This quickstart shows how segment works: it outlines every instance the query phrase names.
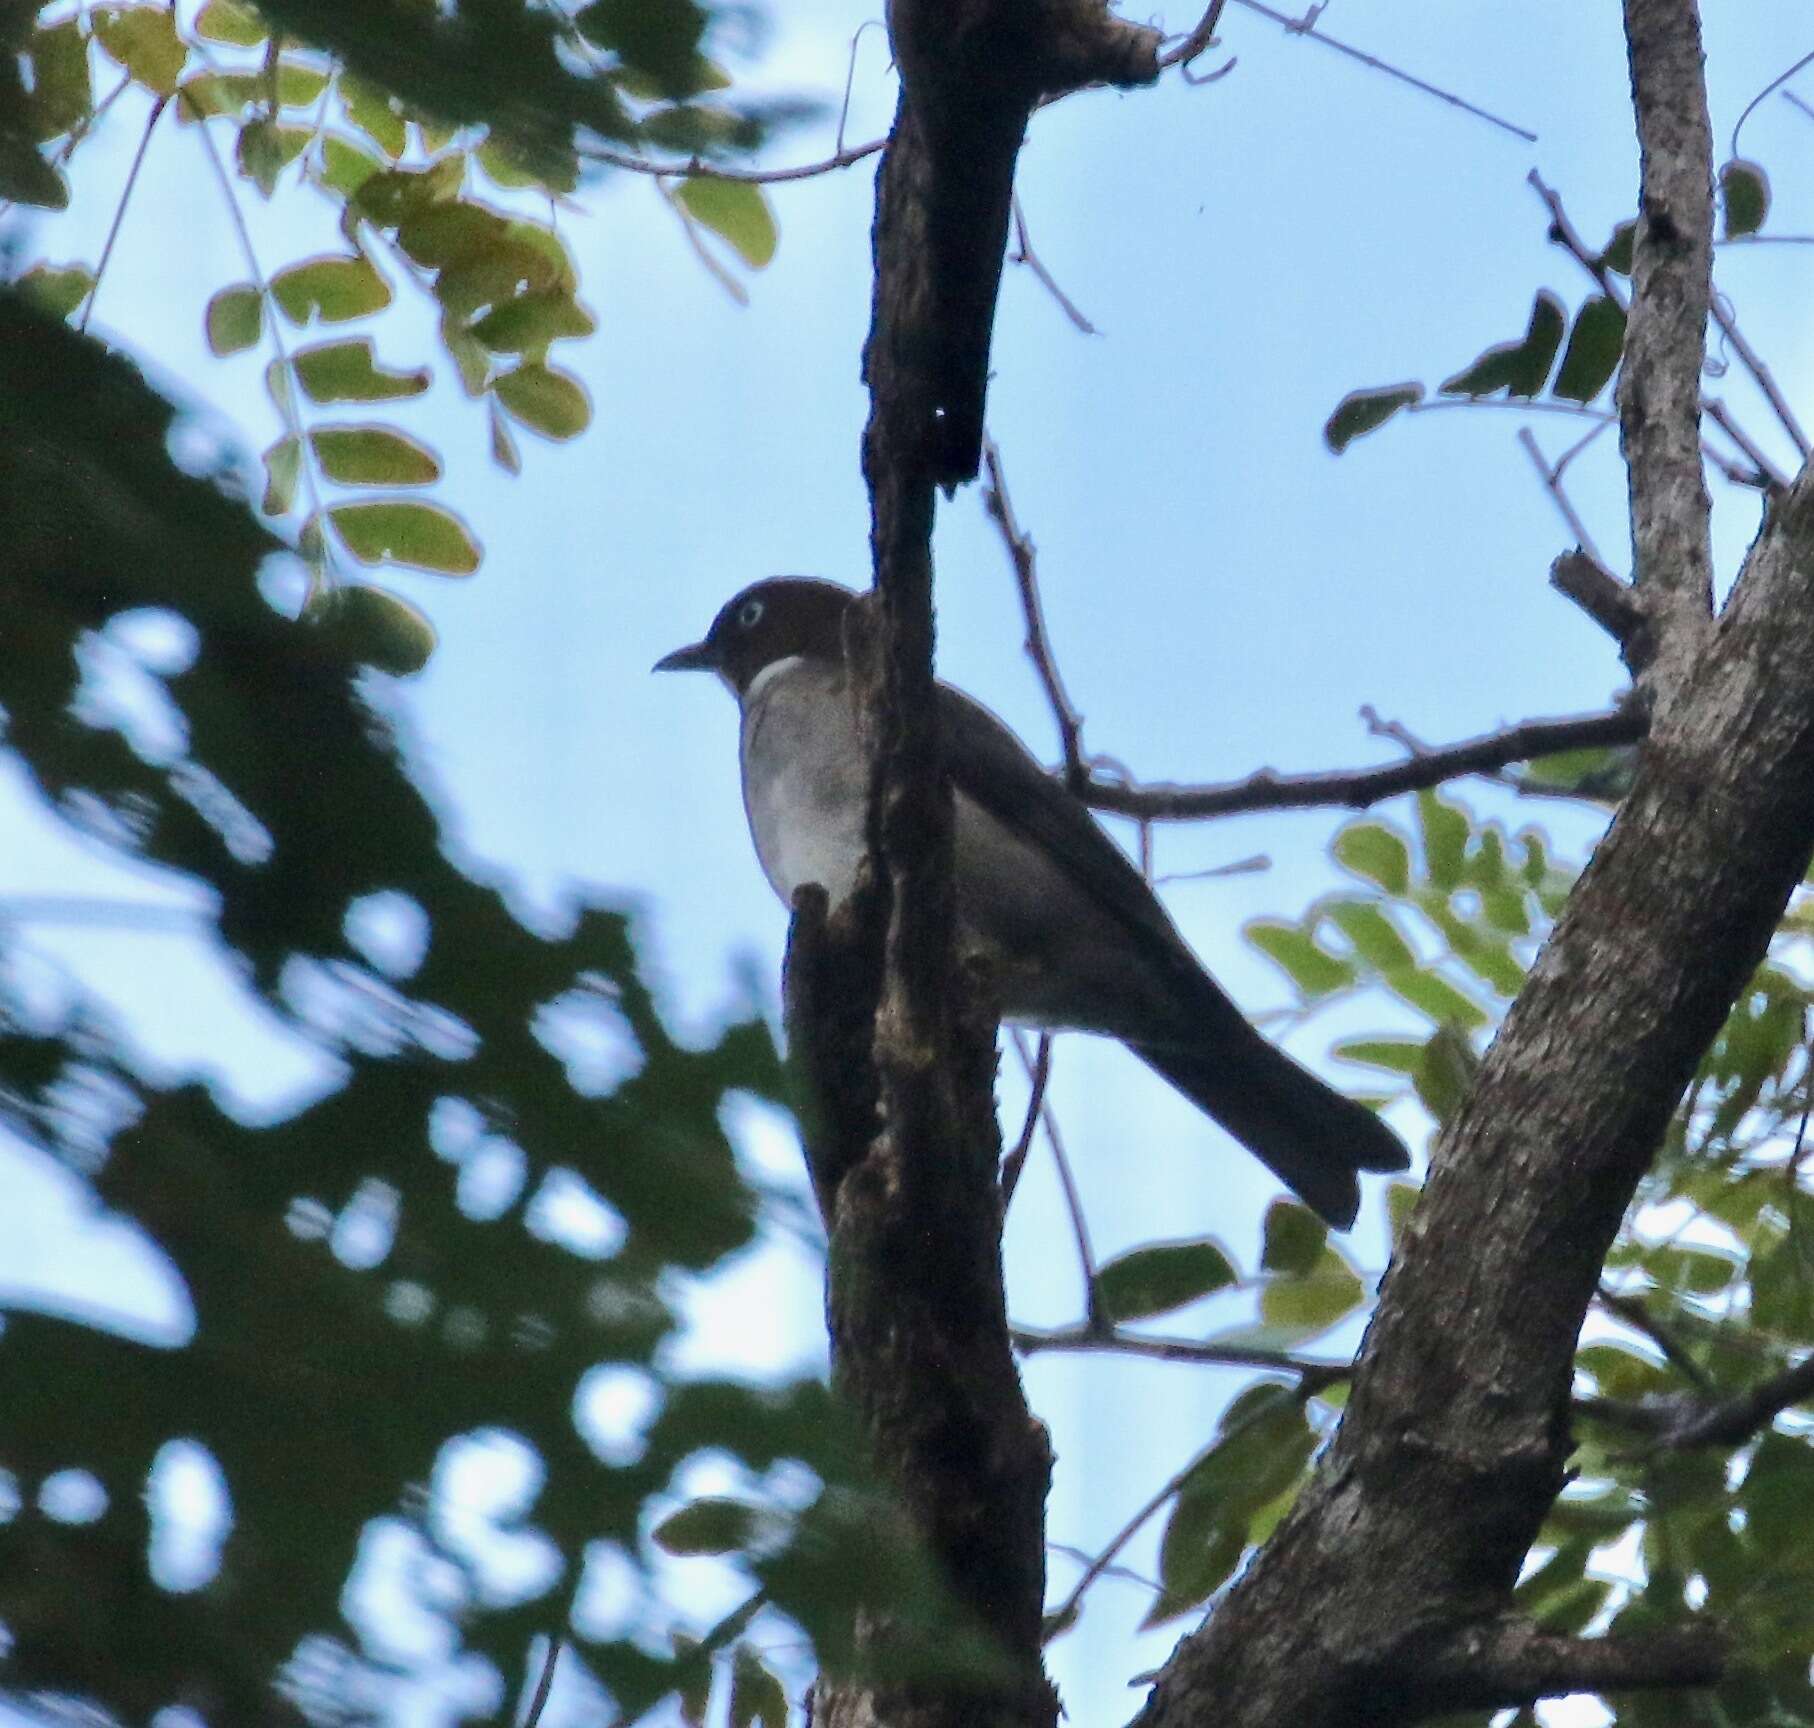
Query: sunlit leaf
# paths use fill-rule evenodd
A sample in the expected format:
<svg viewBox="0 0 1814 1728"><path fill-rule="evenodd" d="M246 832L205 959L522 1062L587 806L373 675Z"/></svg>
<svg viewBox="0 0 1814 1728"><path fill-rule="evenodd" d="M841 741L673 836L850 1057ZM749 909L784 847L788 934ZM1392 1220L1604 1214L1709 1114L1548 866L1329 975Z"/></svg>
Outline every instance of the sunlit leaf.
<svg viewBox="0 0 1814 1728"><path fill-rule="evenodd" d="M309 144L312 134L304 127L275 124L261 117L249 121L241 127L236 143L236 161L242 174L253 182L265 197L271 197L281 171Z"/></svg>
<svg viewBox="0 0 1814 1728"><path fill-rule="evenodd" d="M565 439L577 435L589 423L590 404L583 386L572 375L557 369L529 363L499 377L493 387L500 402L520 422L554 439Z"/></svg>
<svg viewBox="0 0 1814 1728"><path fill-rule="evenodd" d="M1215 1241L1208 1238L1147 1245L1119 1256L1098 1270L1095 1291L1110 1319L1119 1321L1143 1318L1179 1308L1236 1282L1237 1274L1226 1254Z"/></svg>
<svg viewBox="0 0 1814 1728"><path fill-rule="evenodd" d="M1299 1274L1308 1272L1317 1266L1328 1236L1328 1227L1316 1214L1296 1202L1275 1199L1268 1207L1263 1224L1262 1268L1268 1272Z"/></svg>
<svg viewBox="0 0 1814 1728"><path fill-rule="evenodd" d="M350 551L362 563L392 562L451 575L469 574L478 567L481 551L470 533L455 515L440 506L414 500L386 500L336 505L327 513Z"/></svg>
<svg viewBox="0 0 1814 1728"><path fill-rule="evenodd" d="M188 51L177 33L175 13L161 4L98 8L90 15L94 32L105 51L140 83L159 96L174 94Z"/></svg>
<svg viewBox="0 0 1814 1728"><path fill-rule="evenodd" d="M56 316L67 318L79 307L94 285L94 274L84 265L53 266L41 264L33 267L17 283L19 289Z"/></svg>
<svg viewBox="0 0 1814 1728"><path fill-rule="evenodd" d="M381 401L415 396L427 389L431 378L426 368L399 371L380 366L376 361L372 340L368 336L302 348L292 356L296 372L306 394L317 403Z"/></svg>
<svg viewBox="0 0 1814 1728"><path fill-rule="evenodd" d="M263 297L252 284L238 284L218 291L209 299L205 315L206 336L211 352L218 356L226 356L254 346L261 338L263 326Z"/></svg>
<svg viewBox="0 0 1814 1728"><path fill-rule="evenodd" d="M266 475L266 486L261 507L267 515L283 515L292 508L300 472L301 452L298 440L292 435L287 435L274 442L264 453L263 459Z"/></svg>
<svg viewBox="0 0 1814 1728"><path fill-rule="evenodd" d="M521 472L521 459L519 450L505 418L494 402L489 402L488 409L491 454L495 463L506 472L515 475Z"/></svg>
<svg viewBox="0 0 1814 1728"><path fill-rule="evenodd" d="M1255 919L1244 926L1243 933L1249 943L1278 965L1306 998L1326 995L1352 984L1358 974L1353 962L1322 947L1311 933L1297 925L1269 919Z"/></svg>
<svg viewBox="0 0 1814 1728"><path fill-rule="evenodd" d="M292 322L303 326L317 318L324 322L343 322L384 308L391 300L390 287L364 256L320 256L290 266L274 276L269 286L279 305Z"/></svg>
<svg viewBox="0 0 1814 1728"><path fill-rule="evenodd" d="M723 239L752 268L759 269L771 262L778 241L774 217L761 187L717 178L693 177L683 180L675 196L693 219Z"/></svg>
<svg viewBox="0 0 1814 1728"><path fill-rule="evenodd" d="M1376 884L1390 894L1401 895L1408 889L1410 874L1410 852L1405 840L1394 828L1378 821L1349 824L1337 834L1332 848L1336 861L1351 873Z"/></svg>
<svg viewBox="0 0 1814 1728"><path fill-rule="evenodd" d="M34 141L41 142L71 132L93 111L88 48L77 19L72 18L37 32L30 40L27 48L32 70L30 113Z"/></svg>
<svg viewBox="0 0 1814 1728"><path fill-rule="evenodd" d="M1469 819L1461 810L1433 790L1418 793L1418 810L1426 873L1433 886L1446 890L1457 888L1463 880L1463 858L1470 831Z"/></svg>
<svg viewBox="0 0 1814 1728"><path fill-rule="evenodd" d="M402 155L407 143L405 123L393 97L361 77L349 75L341 79L340 94L346 107L348 119L394 161Z"/></svg>
<svg viewBox="0 0 1814 1728"><path fill-rule="evenodd" d="M1405 1038L1364 1038L1336 1042L1331 1053L1339 1059L1408 1076L1414 1073L1423 1059L1425 1040Z"/></svg>
<svg viewBox="0 0 1814 1728"><path fill-rule="evenodd" d="M1325 916L1347 939L1364 962L1384 975L1416 968L1416 957L1386 911L1373 900L1331 899L1324 907Z"/></svg>
<svg viewBox="0 0 1814 1728"><path fill-rule="evenodd" d="M424 485L440 479L441 466L433 451L398 429L379 425L321 426L310 431L312 445L325 475L338 483L350 485Z"/></svg>
<svg viewBox="0 0 1814 1728"><path fill-rule="evenodd" d="M486 347L498 352L542 354L555 340L590 335L597 325L587 311L564 293L527 293L498 304L472 326L472 335Z"/></svg>
<svg viewBox="0 0 1814 1728"><path fill-rule="evenodd" d="M345 199L352 200L366 181L383 169L383 162L352 140L334 132L324 133L322 144L322 180Z"/></svg>
<svg viewBox="0 0 1814 1728"><path fill-rule="evenodd" d="M197 15L195 25L196 33L206 39L243 47L258 46L266 40L268 30L256 9L240 0L207 0Z"/></svg>
<svg viewBox="0 0 1814 1728"><path fill-rule="evenodd" d="M0 202L13 202L60 210L68 205L68 190L62 175L52 167L28 140L0 128Z"/></svg>

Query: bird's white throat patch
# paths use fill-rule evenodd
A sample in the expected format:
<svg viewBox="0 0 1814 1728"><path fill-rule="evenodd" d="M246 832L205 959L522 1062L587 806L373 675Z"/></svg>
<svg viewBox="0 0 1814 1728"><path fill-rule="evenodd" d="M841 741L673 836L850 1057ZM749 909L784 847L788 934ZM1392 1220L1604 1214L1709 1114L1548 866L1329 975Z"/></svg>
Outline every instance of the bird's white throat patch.
<svg viewBox="0 0 1814 1728"><path fill-rule="evenodd" d="M751 681L742 698L746 706L759 702L765 693L777 681L804 663L804 657L799 655L789 655L776 660L761 669Z"/></svg>

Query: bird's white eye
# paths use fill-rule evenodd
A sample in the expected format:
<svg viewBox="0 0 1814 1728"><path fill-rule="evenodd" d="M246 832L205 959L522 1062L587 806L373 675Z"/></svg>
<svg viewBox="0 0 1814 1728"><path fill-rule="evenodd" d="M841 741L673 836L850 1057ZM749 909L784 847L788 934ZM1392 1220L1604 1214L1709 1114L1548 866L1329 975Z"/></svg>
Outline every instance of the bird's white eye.
<svg viewBox="0 0 1814 1728"><path fill-rule="evenodd" d="M738 626L745 630L753 629L760 620L764 611L764 603L759 599L749 599L739 609L736 619Z"/></svg>

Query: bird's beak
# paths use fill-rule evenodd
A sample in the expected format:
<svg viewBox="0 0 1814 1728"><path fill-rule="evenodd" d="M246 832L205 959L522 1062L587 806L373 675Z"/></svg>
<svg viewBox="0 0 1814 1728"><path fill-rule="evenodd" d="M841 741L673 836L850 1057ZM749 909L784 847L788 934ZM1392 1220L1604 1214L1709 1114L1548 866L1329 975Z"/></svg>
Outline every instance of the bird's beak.
<svg viewBox="0 0 1814 1728"><path fill-rule="evenodd" d="M708 670L717 670L718 656L713 646L704 640L673 651L656 662L651 670L657 672Z"/></svg>

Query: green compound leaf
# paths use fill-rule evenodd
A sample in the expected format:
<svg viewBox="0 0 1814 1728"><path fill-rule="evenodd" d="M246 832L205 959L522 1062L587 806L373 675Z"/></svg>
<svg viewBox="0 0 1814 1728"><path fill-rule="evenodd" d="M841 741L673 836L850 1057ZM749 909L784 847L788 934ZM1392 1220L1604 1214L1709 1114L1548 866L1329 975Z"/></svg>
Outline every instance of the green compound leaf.
<svg viewBox="0 0 1814 1728"><path fill-rule="evenodd" d="M1098 1272L1095 1291L1110 1319L1117 1321L1138 1319L1174 1310L1237 1282L1237 1272L1223 1249L1209 1238L1145 1245L1116 1258Z"/></svg>
<svg viewBox="0 0 1814 1728"><path fill-rule="evenodd" d="M300 470L301 448L295 436L285 436L274 443L264 453L263 459L266 473L266 487L261 506L266 515L285 515L293 506Z"/></svg>
<svg viewBox="0 0 1814 1728"><path fill-rule="evenodd" d="M1410 878L1410 850L1404 838L1393 828L1383 823L1363 822L1347 826L1335 838L1333 850L1336 861L1351 873L1375 884L1390 894L1401 895L1408 889Z"/></svg>
<svg viewBox="0 0 1814 1728"><path fill-rule="evenodd" d="M553 439L568 439L583 430L590 420L589 398L578 380L562 370L528 363L497 379L493 387L497 398L518 421Z"/></svg>
<svg viewBox="0 0 1814 1728"><path fill-rule="evenodd" d="M1724 216L1724 235L1728 240L1755 234L1762 228L1770 206L1770 185L1767 173L1759 163L1735 157L1721 168L1719 179Z"/></svg>
<svg viewBox="0 0 1814 1728"><path fill-rule="evenodd" d="M772 260L776 249L777 232L773 214L760 187L748 183L711 178L684 179L675 196L691 218L724 240L751 269L762 269Z"/></svg>
<svg viewBox="0 0 1814 1728"><path fill-rule="evenodd" d="M161 5L98 8L92 15L93 30L105 51L139 83L158 95L167 97L174 94L187 54L187 48L178 35L173 12Z"/></svg>
<svg viewBox="0 0 1814 1728"><path fill-rule="evenodd" d="M1340 454L1356 439L1378 429L1402 409L1420 401L1425 393L1421 383L1410 381L1400 384L1354 391L1343 398L1324 425L1323 440L1334 454Z"/></svg>
<svg viewBox="0 0 1814 1728"><path fill-rule="evenodd" d="M721 1497L705 1497L686 1505L663 1520L650 1532L652 1541L665 1552L681 1556L716 1555L737 1551L747 1545L758 1518L757 1509L742 1501Z"/></svg>
<svg viewBox="0 0 1814 1728"><path fill-rule="evenodd" d="M591 335L597 325L589 313L568 295L558 292L523 294L498 304L472 326L472 335L487 348L496 352L543 354L555 340Z"/></svg>
<svg viewBox="0 0 1814 1728"><path fill-rule="evenodd" d="M211 352L219 358L253 347L260 339L263 328L263 296L252 284L237 284L218 291L209 300L205 314L206 337Z"/></svg>
<svg viewBox="0 0 1814 1728"><path fill-rule="evenodd" d="M437 645L437 634L425 614L404 598L375 585L359 584L335 587L305 613L305 621L316 628L322 645L334 655L398 676L411 676L424 668Z"/></svg>
<svg viewBox="0 0 1814 1728"><path fill-rule="evenodd" d="M208 40L244 47L257 46L264 42L268 33L262 20L254 8L237 0L208 0L197 15L195 27L197 34Z"/></svg>
<svg viewBox="0 0 1814 1728"><path fill-rule="evenodd" d="M343 485L425 485L441 478L441 464L432 450L395 428L377 425L322 426L310 432L312 446L326 476Z"/></svg>
<svg viewBox="0 0 1814 1728"><path fill-rule="evenodd" d="M471 574L480 562L480 547L460 519L442 507L414 500L388 500L337 505L327 513L354 557L367 565L389 562L451 575Z"/></svg>
<svg viewBox="0 0 1814 1728"><path fill-rule="evenodd" d="M364 256L314 257L280 271L271 281L271 291L287 317L300 326L318 317L322 322L344 322L382 309L392 300L389 285Z"/></svg>
<svg viewBox="0 0 1814 1728"><path fill-rule="evenodd" d="M1269 919L1255 919L1244 927L1246 939L1281 968L1305 997L1322 996L1354 984L1358 972L1353 962L1320 946L1309 931L1297 925Z"/></svg>
<svg viewBox="0 0 1814 1728"><path fill-rule="evenodd" d="M1511 396L1533 397L1542 390L1567 326L1566 311L1558 297L1546 289L1536 295L1524 337L1516 343L1498 345L1483 352L1472 364L1443 382L1439 388L1443 394L1482 397L1504 390Z"/></svg>
<svg viewBox="0 0 1814 1728"><path fill-rule="evenodd" d="M1594 399L1612 378L1621 357L1626 323L1625 311L1608 296L1591 297L1578 312L1553 389L1554 396L1586 404Z"/></svg>
<svg viewBox="0 0 1814 1728"><path fill-rule="evenodd" d="M77 309L93 287L94 275L85 265L54 266L39 263L19 279L17 286L26 295L57 317L67 318Z"/></svg>
<svg viewBox="0 0 1814 1728"><path fill-rule="evenodd" d="M371 339L362 337L299 349L293 357L296 373L306 394L316 403L361 402L399 399L418 395L428 388L431 374L424 368L396 372L377 364Z"/></svg>

